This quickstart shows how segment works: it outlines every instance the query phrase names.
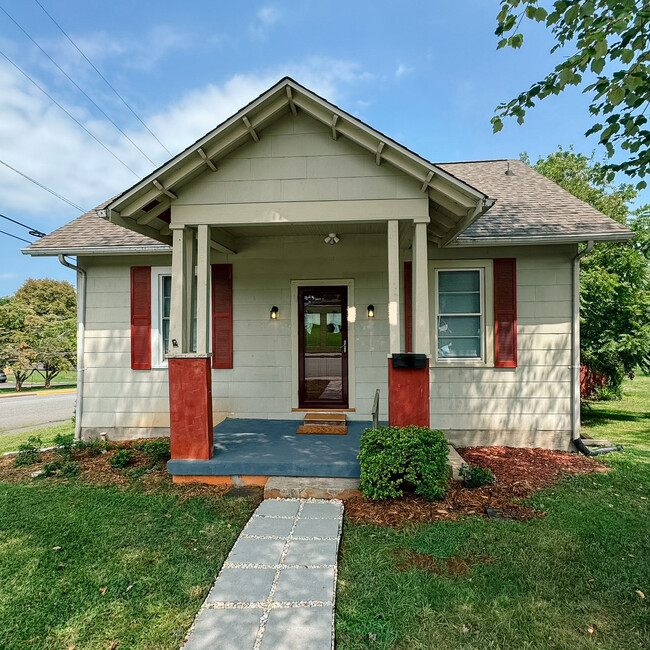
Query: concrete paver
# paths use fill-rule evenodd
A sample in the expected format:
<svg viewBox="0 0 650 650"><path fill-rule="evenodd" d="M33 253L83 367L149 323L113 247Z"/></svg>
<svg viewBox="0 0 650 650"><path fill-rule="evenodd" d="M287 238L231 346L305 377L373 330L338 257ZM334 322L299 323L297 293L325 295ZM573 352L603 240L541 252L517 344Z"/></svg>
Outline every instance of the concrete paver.
<svg viewBox="0 0 650 650"><path fill-rule="evenodd" d="M224 564L187 637L183 650L229 649L248 650L272 649L331 650L334 646L334 610L337 555L342 523L343 507L342 502L298 499L264 500L248 522Z"/></svg>

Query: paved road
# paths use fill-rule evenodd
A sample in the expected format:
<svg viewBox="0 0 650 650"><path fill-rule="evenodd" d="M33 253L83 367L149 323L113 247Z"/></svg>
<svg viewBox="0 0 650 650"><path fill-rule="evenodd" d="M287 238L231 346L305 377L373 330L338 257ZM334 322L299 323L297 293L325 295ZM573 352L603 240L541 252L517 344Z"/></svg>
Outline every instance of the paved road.
<svg viewBox="0 0 650 650"><path fill-rule="evenodd" d="M47 426L51 424L68 420L72 417L77 393L58 393L60 394L40 395L32 394L15 397L0 397L0 435L16 431Z"/></svg>

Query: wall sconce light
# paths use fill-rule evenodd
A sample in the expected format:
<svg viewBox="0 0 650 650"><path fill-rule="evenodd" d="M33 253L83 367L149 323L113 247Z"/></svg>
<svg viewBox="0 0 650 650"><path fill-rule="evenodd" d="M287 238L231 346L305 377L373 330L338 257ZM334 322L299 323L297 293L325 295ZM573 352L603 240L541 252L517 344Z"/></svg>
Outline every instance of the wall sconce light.
<svg viewBox="0 0 650 650"><path fill-rule="evenodd" d="M278 319L279 310L277 306L273 306L270 311L270 318L274 320L277 319Z"/></svg>
<svg viewBox="0 0 650 650"><path fill-rule="evenodd" d="M375 310L374 305L370 304L367 307L367 317L370 318L374 318L375 312Z"/></svg>

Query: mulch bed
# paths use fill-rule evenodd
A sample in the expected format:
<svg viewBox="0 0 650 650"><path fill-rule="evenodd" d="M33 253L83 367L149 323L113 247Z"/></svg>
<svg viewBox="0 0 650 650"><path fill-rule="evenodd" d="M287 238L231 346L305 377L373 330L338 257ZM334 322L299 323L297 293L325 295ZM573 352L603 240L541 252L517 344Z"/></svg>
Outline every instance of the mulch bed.
<svg viewBox="0 0 650 650"><path fill-rule="evenodd" d="M128 465L128 470L141 467L147 469L143 475L135 479L124 474L124 470L110 466L110 459L119 449L130 448L137 443L148 440L134 440L111 444L111 449L97 456L90 456L87 451L75 451L72 460L81 466L81 473L72 480L78 480L86 484L100 486L109 486L113 485L123 488L137 485L140 492L151 493L164 491L177 493L185 499L198 496L218 496L229 490L231 486L217 486L201 484L173 484L171 476L164 467L150 468L150 458L140 451L135 450L133 462ZM56 450L41 452L41 462L25 467L15 467L15 456L0 456L0 481L12 482L29 480L34 472L41 470L44 463L62 459ZM60 483L67 483L70 479L55 477L39 477L33 480L43 480Z"/></svg>
<svg viewBox="0 0 650 650"><path fill-rule="evenodd" d="M490 468L498 479L495 485L474 489L465 488L461 482L452 482L443 500L429 502L413 495L407 495L401 498L377 501L356 497L345 500L346 517L355 522L400 528L408 524L444 520L455 520L470 515L488 516L488 511L498 511L501 519L525 520L544 517L546 513L518 501L527 498L540 489L555 484L565 476L607 471L607 467L593 459L577 454L539 449L524 449L504 447L475 447L456 449L468 464L477 465Z"/></svg>

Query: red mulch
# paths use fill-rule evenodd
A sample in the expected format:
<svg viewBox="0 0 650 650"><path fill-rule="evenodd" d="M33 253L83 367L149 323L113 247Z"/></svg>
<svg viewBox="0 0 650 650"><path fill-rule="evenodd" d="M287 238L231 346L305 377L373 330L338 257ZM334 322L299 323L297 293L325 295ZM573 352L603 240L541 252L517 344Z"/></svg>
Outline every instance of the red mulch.
<svg viewBox="0 0 650 650"><path fill-rule="evenodd" d="M528 505L523 505L517 501L528 497L538 490L556 483L564 476L607 471L606 467L594 459L575 454L541 449L524 449L504 447L475 447L457 449L459 453L468 464L491 468L497 479L496 485L475 489L465 488L461 482L453 482L443 500L428 502L413 495L381 501L374 501L360 497L353 497L345 501L345 513L352 521L399 528L407 524L443 520L454 520L469 515L487 516L487 509L497 510L501 518L520 520L543 517L546 513Z"/></svg>

